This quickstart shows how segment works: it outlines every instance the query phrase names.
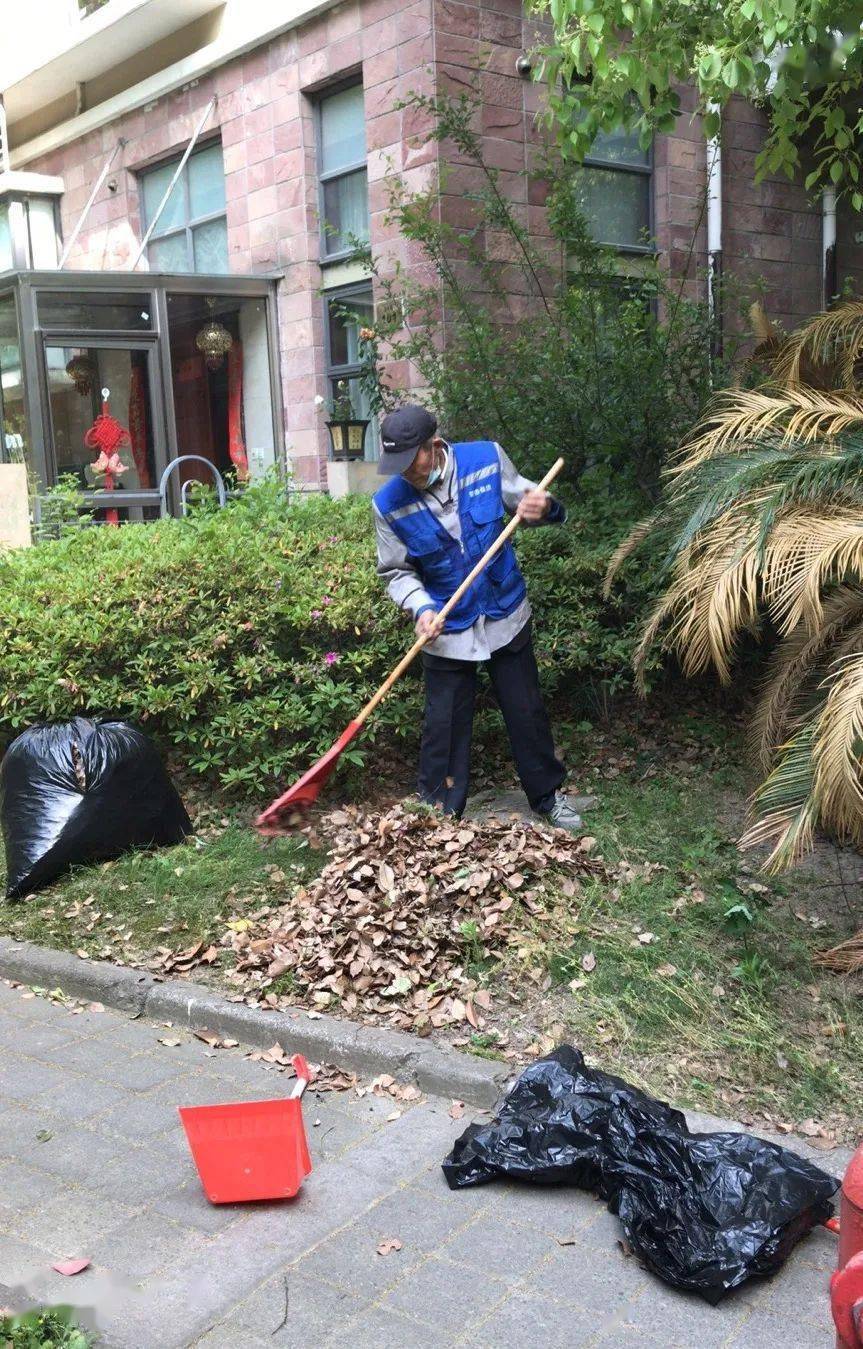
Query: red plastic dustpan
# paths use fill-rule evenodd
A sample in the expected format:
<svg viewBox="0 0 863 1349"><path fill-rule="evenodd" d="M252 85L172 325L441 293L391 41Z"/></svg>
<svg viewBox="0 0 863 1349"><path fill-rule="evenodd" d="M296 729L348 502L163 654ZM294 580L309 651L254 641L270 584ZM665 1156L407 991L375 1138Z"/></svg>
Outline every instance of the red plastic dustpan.
<svg viewBox="0 0 863 1349"><path fill-rule="evenodd" d="M292 1061L298 1080L292 1096L278 1099L196 1107L180 1107L179 1113L204 1191L211 1203L218 1204L294 1197L311 1168L302 1112L302 1093L311 1078L309 1066L301 1055L294 1055Z"/></svg>

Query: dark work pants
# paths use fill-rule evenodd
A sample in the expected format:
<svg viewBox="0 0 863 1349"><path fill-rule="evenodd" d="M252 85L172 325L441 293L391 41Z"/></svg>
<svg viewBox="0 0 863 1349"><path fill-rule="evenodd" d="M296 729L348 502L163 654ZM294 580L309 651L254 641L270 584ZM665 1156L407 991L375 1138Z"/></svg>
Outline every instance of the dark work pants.
<svg viewBox="0 0 863 1349"><path fill-rule="evenodd" d="M469 789L471 744L478 664L423 653L426 697L419 765L419 794L424 801L442 806L445 812L460 816L465 806ZM492 654L488 665L494 691L505 722L519 778L532 809L549 809L565 776L565 769L556 756L549 721L540 690L537 667L532 641L531 626L529 622L510 643Z"/></svg>

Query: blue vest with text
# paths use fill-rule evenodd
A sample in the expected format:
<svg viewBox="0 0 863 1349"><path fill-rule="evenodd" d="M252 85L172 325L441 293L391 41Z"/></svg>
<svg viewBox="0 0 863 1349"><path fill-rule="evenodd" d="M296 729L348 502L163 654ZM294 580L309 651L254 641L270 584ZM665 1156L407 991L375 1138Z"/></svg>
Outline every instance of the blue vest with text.
<svg viewBox="0 0 863 1349"><path fill-rule="evenodd" d="M453 443L462 543L448 532L425 504L425 495L400 476L392 477L374 496L375 505L406 548L409 562L417 571L434 604L440 609L503 529L504 514L499 457L495 445L489 441ZM526 586L512 546L509 540L465 594L446 621L445 632L462 631L472 626L481 615L496 621L510 615L526 597Z"/></svg>

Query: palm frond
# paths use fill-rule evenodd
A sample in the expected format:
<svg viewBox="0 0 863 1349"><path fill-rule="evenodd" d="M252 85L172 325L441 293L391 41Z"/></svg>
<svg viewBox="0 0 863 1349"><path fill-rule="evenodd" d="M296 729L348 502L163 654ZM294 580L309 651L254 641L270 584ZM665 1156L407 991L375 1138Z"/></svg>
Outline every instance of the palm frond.
<svg viewBox="0 0 863 1349"><path fill-rule="evenodd" d="M689 473L704 460L723 454L739 452L771 436L784 444L796 441L804 445L818 441L831 442L850 429L863 427L863 398L847 393L826 392L804 387L784 389L775 393L753 390L726 390L716 396L692 436L682 444L665 476L672 480Z"/></svg>
<svg viewBox="0 0 863 1349"><path fill-rule="evenodd" d="M812 717L783 749L777 765L754 795L750 804L750 813L754 820L740 840L740 847L746 849L772 843L772 848L763 869L775 873L796 862L812 847L817 811L813 793L814 779L813 744L816 731L816 718Z"/></svg>
<svg viewBox="0 0 863 1349"><path fill-rule="evenodd" d="M814 788L822 821L833 832L856 843L863 841L863 784L861 780L861 756L863 752L863 652L858 652L836 663L829 678L827 698L820 716L813 746Z"/></svg>
<svg viewBox="0 0 863 1349"><path fill-rule="evenodd" d="M832 386L850 390L855 388L855 366L863 352L863 301L850 300L814 317L786 340L774 361L775 378L788 386L802 383L807 362L821 370L825 378L830 378Z"/></svg>
<svg viewBox="0 0 863 1349"><path fill-rule="evenodd" d="M612 555L607 567L602 589L603 598L608 599L615 579L625 561L637 550L644 541L655 529L658 523L659 513L655 513L636 524L627 536L617 547Z"/></svg>
<svg viewBox="0 0 863 1349"><path fill-rule="evenodd" d="M825 507L822 511L812 508L788 510L776 525L764 552L762 582L765 602L780 632L785 636L803 622L813 631L822 621L824 589L835 580L849 582L863 577L863 526L860 522L860 512L843 506Z"/></svg>
<svg viewBox="0 0 863 1349"><path fill-rule="evenodd" d="M860 644L863 630L863 588L843 585L825 604L821 623L814 632L801 625L781 643L772 659L769 674L761 693L748 736L750 751L764 773L769 773L774 766L778 750L786 739L793 718L803 712L800 704L807 686L815 679L819 682L825 659L834 650L838 641L851 632L852 640Z"/></svg>

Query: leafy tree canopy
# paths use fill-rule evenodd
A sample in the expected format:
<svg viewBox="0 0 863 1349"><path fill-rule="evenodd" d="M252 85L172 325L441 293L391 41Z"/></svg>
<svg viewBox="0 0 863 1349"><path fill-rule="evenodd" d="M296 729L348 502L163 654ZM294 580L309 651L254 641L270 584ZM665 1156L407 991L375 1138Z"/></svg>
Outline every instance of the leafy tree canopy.
<svg viewBox="0 0 863 1349"><path fill-rule="evenodd" d="M780 171L793 178L801 164L801 147L808 146L806 187L815 191L830 185L849 197L855 210L863 210L863 118L859 96L863 66L863 0L532 0L532 12L551 21L554 35L543 49L543 72L551 87L550 114L556 124L562 149L578 161L584 158L597 133L621 126L638 131L644 149L655 132L671 132L681 111L679 85L695 86L706 136L719 130L721 109L736 93L764 107L770 131L756 164L756 180Z"/></svg>

